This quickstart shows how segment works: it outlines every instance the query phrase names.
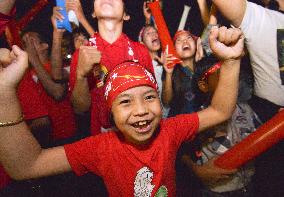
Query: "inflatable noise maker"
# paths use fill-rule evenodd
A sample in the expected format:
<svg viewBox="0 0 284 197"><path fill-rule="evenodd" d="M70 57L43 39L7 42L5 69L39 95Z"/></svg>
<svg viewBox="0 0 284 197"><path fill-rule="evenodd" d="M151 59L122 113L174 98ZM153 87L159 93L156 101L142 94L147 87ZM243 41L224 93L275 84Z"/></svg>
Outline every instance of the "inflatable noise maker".
<svg viewBox="0 0 284 197"><path fill-rule="evenodd" d="M171 64L166 65L170 68L175 66L174 65L181 62L175 50L175 48L168 29L161 11L160 5L158 0L156 0L156 1L148 3L148 7L149 7L153 16L158 30L159 38L161 42L162 46L162 50L169 54L173 54L174 57L176 57L176 60Z"/></svg>
<svg viewBox="0 0 284 197"><path fill-rule="evenodd" d="M64 17L65 18L61 21L57 20L56 23L58 29L65 29L70 32L72 32L72 30L71 23L69 22L73 22L78 26L79 26L79 22L76 16L74 11L72 10L70 10L67 14L66 7L66 1L64 0L56 0L56 4L57 6L62 8L62 10L60 10L60 12Z"/></svg>
<svg viewBox="0 0 284 197"><path fill-rule="evenodd" d="M214 164L219 167L225 169L234 169L238 168L250 160L253 159L280 141L284 139L284 110L282 110L271 119L264 124L242 141L238 144L234 146L229 150L217 159L216 159Z"/></svg>

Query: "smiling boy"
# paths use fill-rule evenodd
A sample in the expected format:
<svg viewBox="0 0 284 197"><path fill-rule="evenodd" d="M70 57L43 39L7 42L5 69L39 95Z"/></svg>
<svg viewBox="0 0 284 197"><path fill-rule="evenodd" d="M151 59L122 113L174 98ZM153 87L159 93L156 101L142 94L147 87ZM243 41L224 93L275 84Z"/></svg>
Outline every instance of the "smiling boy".
<svg viewBox="0 0 284 197"><path fill-rule="evenodd" d="M6 68L2 68L0 74L0 159L6 170L13 178L18 180L52 175L72 170L79 175L91 172L102 176L109 192L109 196L175 196L175 172L174 168L176 153L181 143L186 140L192 139L196 133L221 122L229 118L234 108L236 101L240 60L243 49L243 40L241 31L237 29L232 30L213 28L210 37L211 50L223 61L218 87L213 97L211 105L206 109L197 113L182 115L161 121L161 107L156 84L153 75L138 63L128 62L120 64L110 73L106 83L105 97L108 108L112 115L116 129L111 132L87 138L76 143L50 149L42 149L34 139L25 123L22 121L20 108L16 96L16 87L27 67L27 54L14 45L12 52L17 58Z"/></svg>

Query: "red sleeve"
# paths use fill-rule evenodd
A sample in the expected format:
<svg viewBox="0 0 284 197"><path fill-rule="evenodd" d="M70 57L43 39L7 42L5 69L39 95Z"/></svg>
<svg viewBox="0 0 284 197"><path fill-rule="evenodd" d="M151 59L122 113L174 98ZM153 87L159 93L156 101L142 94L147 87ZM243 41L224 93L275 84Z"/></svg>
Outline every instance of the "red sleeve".
<svg viewBox="0 0 284 197"><path fill-rule="evenodd" d="M79 54L79 50L77 50L73 53L71 62L70 67L70 69L69 84L71 92L73 91L75 85L76 79L76 72L78 60Z"/></svg>
<svg viewBox="0 0 284 197"><path fill-rule="evenodd" d="M48 110L40 95L37 85L33 80L30 72L27 72L23 79L20 83L17 92L18 96L22 109L25 120L29 120L34 119L48 115Z"/></svg>
<svg viewBox="0 0 284 197"><path fill-rule="evenodd" d="M162 120L161 124L161 128L167 131L170 137L171 135L171 139L175 141L179 147L184 141L188 140L192 140L195 136L196 135L199 128L199 120L198 115L197 113L194 113L190 114L184 114L174 117L163 120Z"/></svg>
<svg viewBox="0 0 284 197"><path fill-rule="evenodd" d="M64 145L65 152L69 163L73 171L78 175L83 175L87 173L87 172L91 172L100 176L102 171L103 172L106 168L107 161L106 157L112 156L111 155L110 147L112 147L112 141L114 134L112 133L106 133L95 136L90 137L71 144Z"/></svg>
<svg viewBox="0 0 284 197"><path fill-rule="evenodd" d="M5 188L11 181L11 179L5 171L3 167L0 165L0 190Z"/></svg>
<svg viewBox="0 0 284 197"><path fill-rule="evenodd" d="M149 53L146 47L143 45L137 42L135 42L136 51L138 51L138 58L139 62L147 68L147 70L149 70L153 75L154 73L154 71L151 58Z"/></svg>

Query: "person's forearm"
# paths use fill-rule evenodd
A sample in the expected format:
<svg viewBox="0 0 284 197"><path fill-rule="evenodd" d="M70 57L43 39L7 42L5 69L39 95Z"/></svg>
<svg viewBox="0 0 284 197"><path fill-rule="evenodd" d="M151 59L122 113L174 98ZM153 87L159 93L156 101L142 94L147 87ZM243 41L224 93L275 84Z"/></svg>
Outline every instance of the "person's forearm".
<svg viewBox="0 0 284 197"><path fill-rule="evenodd" d="M83 77L82 78L78 77L77 76L76 82L74 88L72 92L71 100L73 107L74 111L78 114L86 112L90 109L91 103L91 97L89 89L88 82L87 78Z"/></svg>
<svg viewBox="0 0 284 197"><path fill-rule="evenodd" d="M209 11L208 6L206 0L197 0L201 15L202 20L204 25L206 26L209 22Z"/></svg>
<svg viewBox="0 0 284 197"><path fill-rule="evenodd" d="M35 70L37 75L45 90L48 94L56 100L61 100L65 95L67 87L66 84L56 83L53 80L48 72L44 69L43 64L42 66L40 62L35 62L34 64L33 62L33 67Z"/></svg>
<svg viewBox="0 0 284 197"><path fill-rule="evenodd" d="M51 74L53 79L58 80L62 80L63 78L63 73L62 58L62 54L61 50L62 44L63 32L57 32L56 29L53 33L53 39L51 55Z"/></svg>
<svg viewBox="0 0 284 197"><path fill-rule="evenodd" d="M246 7L246 0L212 0L212 1L216 6L218 10L219 11L220 11L222 15L230 21L235 27L239 27L243 19L245 13Z"/></svg>
<svg viewBox="0 0 284 197"><path fill-rule="evenodd" d="M0 127L0 162L5 168L5 169L12 178L17 179L21 179L26 176L26 174L32 165L32 164L41 152L41 147L34 138L25 122L23 122L12 126ZM14 121L18 119L22 114L20 105L17 98L16 90L10 90L0 89L0 123Z"/></svg>
<svg viewBox="0 0 284 197"><path fill-rule="evenodd" d="M209 21L209 23L207 24L213 25L217 25L218 21L217 20L217 9L215 5L213 4L212 4L210 12Z"/></svg>
<svg viewBox="0 0 284 197"><path fill-rule="evenodd" d="M220 72L219 81L211 102L211 107L222 114L222 119L220 122L224 121L229 118L230 118L235 108L237 99L238 88L239 80L240 60L226 60L221 67Z"/></svg>
<svg viewBox="0 0 284 197"><path fill-rule="evenodd" d="M84 16L81 20L80 18L80 22L85 29L88 33L91 38L93 36L95 32L93 28L89 23L85 17Z"/></svg>
<svg viewBox="0 0 284 197"><path fill-rule="evenodd" d="M163 104L167 106L170 105L171 100L172 102L173 95L172 78L172 74L168 74L167 72L166 76L163 86L162 94L162 98Z"/></svg>

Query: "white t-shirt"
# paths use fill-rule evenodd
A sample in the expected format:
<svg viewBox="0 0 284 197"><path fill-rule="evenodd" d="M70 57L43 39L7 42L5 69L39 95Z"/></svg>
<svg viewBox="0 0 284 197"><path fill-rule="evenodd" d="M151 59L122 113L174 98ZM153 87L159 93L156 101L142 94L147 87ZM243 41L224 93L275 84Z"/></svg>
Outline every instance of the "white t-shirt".
<svg viewBox="0 0 284 197"><path fill-rule="evenodd" d="M247 2L247 6L244 18L242 22L240 27L244 33L245 37L245 42L249 52L254 75L255 81L254 87L255 95L270 101L280 106L284 106L284 85L280 85L282 84L280 76L280 63L278 62L277 41L277 30L284 29L284 14L279 12L267 9L251 2Z"/></svg>

